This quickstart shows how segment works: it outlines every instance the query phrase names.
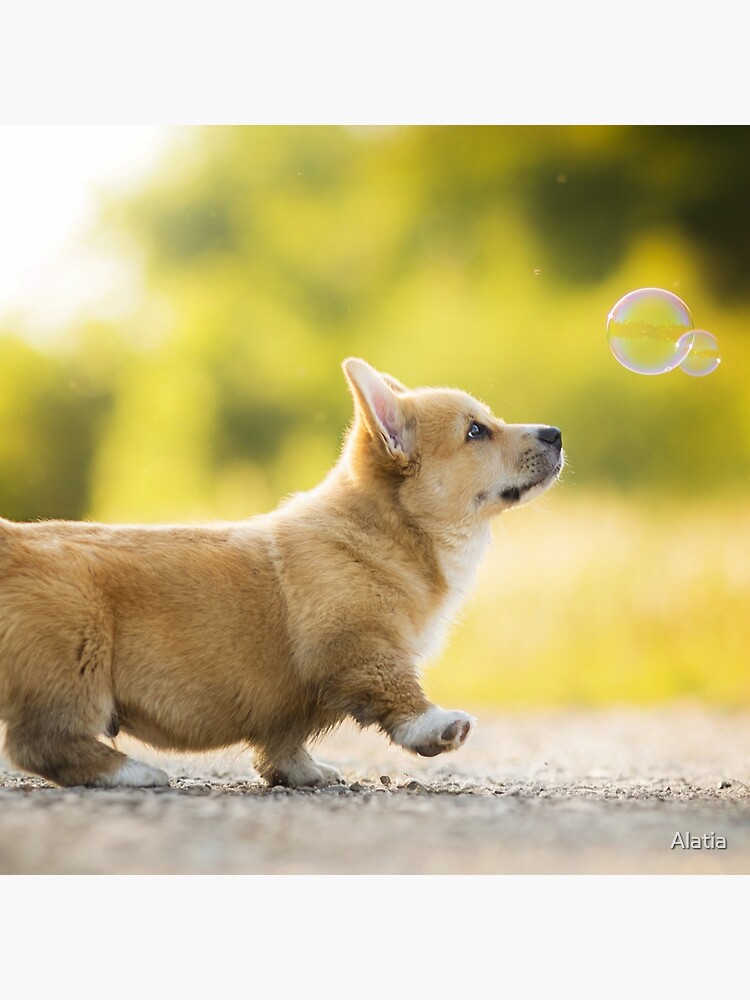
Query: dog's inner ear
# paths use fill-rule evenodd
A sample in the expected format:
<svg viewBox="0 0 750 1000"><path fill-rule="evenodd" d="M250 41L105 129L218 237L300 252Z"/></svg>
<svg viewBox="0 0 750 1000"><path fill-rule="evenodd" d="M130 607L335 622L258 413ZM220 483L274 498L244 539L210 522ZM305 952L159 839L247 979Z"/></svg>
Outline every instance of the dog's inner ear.
<svg viewBox="0 0 750 1000"><path fill-rule="evenodd" d="M405 402L400 396L408 390L389 376L383 376L361 359L349 358L342 364L359 411L371 436L385 447L386 452L402 466L408 465L412 460L416 443L416 428L414 418L407 415Z"/></svg>

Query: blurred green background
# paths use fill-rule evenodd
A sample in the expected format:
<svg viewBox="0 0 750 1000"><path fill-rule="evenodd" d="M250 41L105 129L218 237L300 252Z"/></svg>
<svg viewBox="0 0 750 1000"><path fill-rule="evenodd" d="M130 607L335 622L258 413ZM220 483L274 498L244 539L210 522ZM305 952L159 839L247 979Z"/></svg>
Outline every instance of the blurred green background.
<svg viewBox="0 0 750 1000"><path fill-rule="evenodd" d="M750 705L750 337L750 129L743 127L243 127L184 128L151 177L126 197L102 196L96 236L115 247L140 276L118 318L68 324L40 343L9 322L0 332L0 513L15 520L53 517L152 522L244 517L269 509L286 493L314 486L335 460L352 409L339 363L356 354L411 385L452 384L479 396L509 422L550 422L562 427L569 465L560 486L532 506L501 519L474 598L441 658L425 675L430 695L457 704L520 706L654 701L690 697L728 706ZM661 286L685 299L696 323L719 338L723 364L707 378L636 375L617 364L604 336L608 311L623 294L643 286Z"/></svg>

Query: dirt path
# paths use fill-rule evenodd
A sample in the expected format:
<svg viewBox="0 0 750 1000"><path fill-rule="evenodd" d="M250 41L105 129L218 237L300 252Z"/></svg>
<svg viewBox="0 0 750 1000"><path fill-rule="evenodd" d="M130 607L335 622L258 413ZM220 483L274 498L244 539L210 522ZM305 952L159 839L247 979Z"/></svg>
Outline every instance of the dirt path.
<svg viewBox="0 0 750 1000"><path fill-rule="evenodd" d="M667 710L543 713L489 717L480 711L480 724L467 747L448 758L414 759L375 733L344 728L319 746L317 756L342 768L349 785L318 791L269 790L256 780L245 751L197 757L160 756L122 740L117 745L165 768L172 777L172 788L160 790L62 790L11 771L0 758L0 874L263 874L750 873L750 714L710 712L694 706ZM726 838L727 849L669 849L677 832Z"/></svg>

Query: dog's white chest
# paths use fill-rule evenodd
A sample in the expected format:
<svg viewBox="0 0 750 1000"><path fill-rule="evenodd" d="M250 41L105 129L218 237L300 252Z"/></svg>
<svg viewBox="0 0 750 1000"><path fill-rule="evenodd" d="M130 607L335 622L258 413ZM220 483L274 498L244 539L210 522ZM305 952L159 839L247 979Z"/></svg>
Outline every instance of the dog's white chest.
<svg viewBox="0 0 750 1000"><path fill-rule="evenodd" d="M443 644L461 606L469 595L475 582L479 566L491 542L490 528L487 524L473 534L461 545L446 547L440 555L441 569L448 585L448 591L441 604L418 637L417 657L421 662L436 656Z"/></svg>

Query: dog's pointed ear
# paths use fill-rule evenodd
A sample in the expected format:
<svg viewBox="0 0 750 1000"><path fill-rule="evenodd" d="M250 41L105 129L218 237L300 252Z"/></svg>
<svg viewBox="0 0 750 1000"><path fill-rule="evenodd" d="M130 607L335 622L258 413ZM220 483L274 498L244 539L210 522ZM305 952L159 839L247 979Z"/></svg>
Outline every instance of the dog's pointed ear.
<svg viewBox="0 0 750 1000"><path fill-rule="evenodd" d="M378 373L381 377L391 389L398 393L404 393L408 391L407 387L391 375L383 372Z"/></svg>
<svg viewBox="0 0 750 1000"><path fill-rule="evenodd" d="M385 448L386 453L404 469L413 462L416 443L416 426L414 418L408 412L403 394L407 392L406 387L390 376L382 375L366 362L358 358L347 358L342 365L358 410L371 437Z"/></svg>

